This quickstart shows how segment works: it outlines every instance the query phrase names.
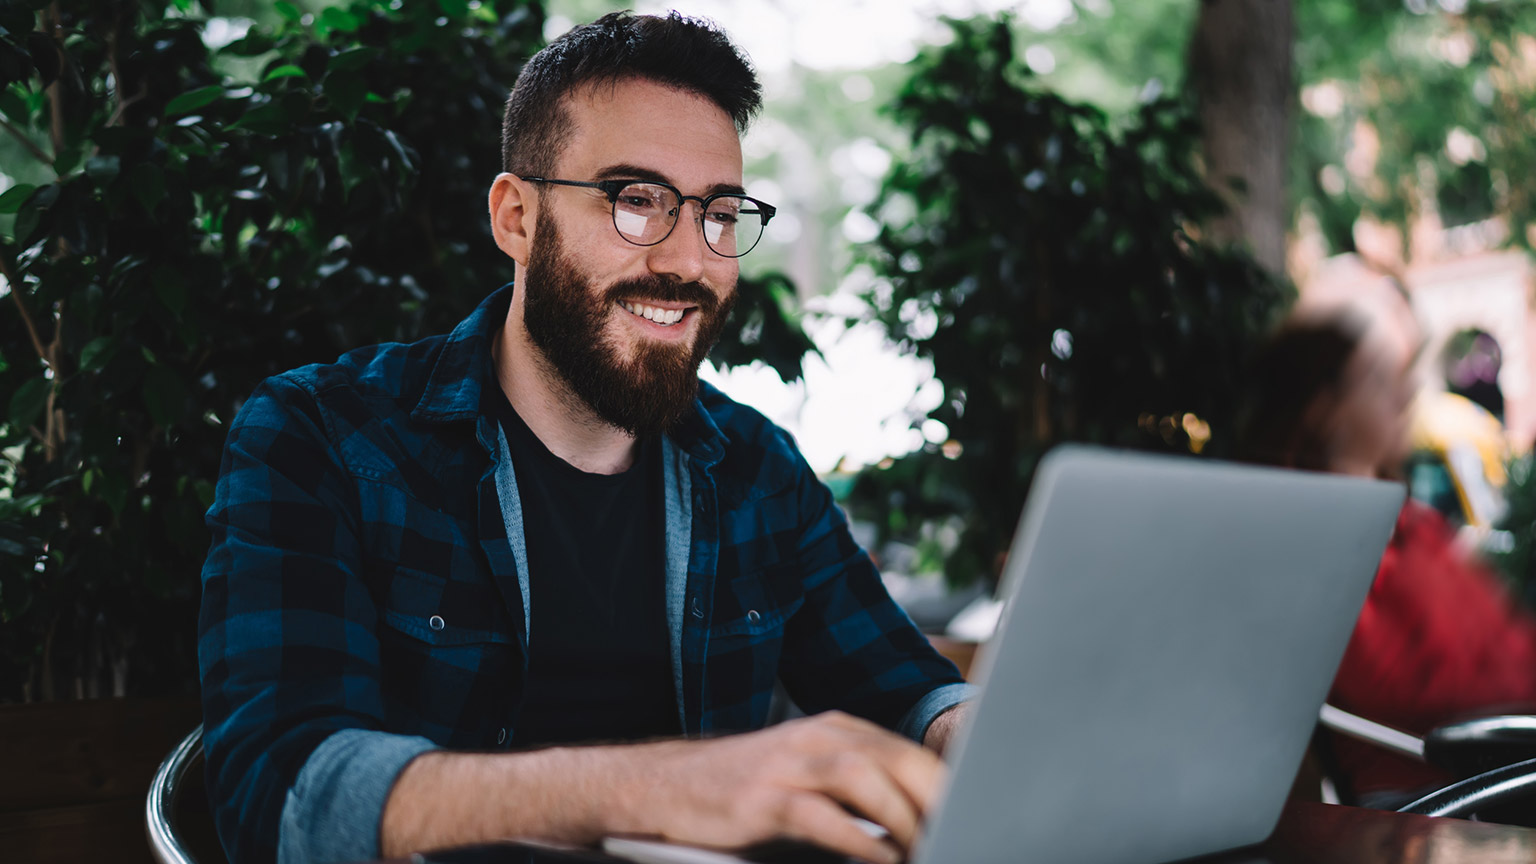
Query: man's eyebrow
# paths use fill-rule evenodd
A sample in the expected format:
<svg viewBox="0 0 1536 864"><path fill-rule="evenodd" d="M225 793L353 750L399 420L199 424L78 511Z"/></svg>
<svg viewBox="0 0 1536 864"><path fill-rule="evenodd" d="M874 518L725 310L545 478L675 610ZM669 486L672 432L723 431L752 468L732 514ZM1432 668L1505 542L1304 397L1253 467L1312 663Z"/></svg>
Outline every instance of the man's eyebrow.
<svg viewBox="0 0 1536 864"><path fill-rule="evenodd" d="M627 163L620 163L598 170L595 175L595 180L620 179L627 179L676 185L671 179L658 171ZM716 183L705 190L704 195L724 193L744 194L745 190L740 184Z"/></svg>

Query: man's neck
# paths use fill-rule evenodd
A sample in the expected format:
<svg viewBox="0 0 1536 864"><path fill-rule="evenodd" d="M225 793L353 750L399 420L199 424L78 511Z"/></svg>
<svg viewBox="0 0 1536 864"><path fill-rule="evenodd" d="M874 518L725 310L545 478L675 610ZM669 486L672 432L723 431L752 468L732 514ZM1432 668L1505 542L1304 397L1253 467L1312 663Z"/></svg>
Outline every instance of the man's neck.
<svg viewBox="0 0 1536 864"><path fill-rule="evenodd" d="M493 347L497 378L504 394L526 425L553 454L582 471L599 474L616 474L627 470L634 462L639 449L636 437L600 419L585 402L573 392L541 352L528 339L519 314L520 310L515 302Z"/></svg>

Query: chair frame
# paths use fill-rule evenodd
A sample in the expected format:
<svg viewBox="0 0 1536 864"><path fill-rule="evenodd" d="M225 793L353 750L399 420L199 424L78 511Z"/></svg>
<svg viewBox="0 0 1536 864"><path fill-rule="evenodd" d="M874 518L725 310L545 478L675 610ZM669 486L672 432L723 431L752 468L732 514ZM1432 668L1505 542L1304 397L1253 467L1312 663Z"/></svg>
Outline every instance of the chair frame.
<svg viewBox="0 0 1536 864"><path fill-rule="evenodd" d="M1505 804L1536 792L1536 759L1531 759L1489 771L1447 786L1401 808L1398 812L1440 817L1467 818L1493 805Z"/></svg>
<svg viewBox="0 0 1536 864"><path fill-rule="evenodd" d="M186 778L193 768L203 763L202 723L200 723L175 747L159 767L151 783L146 800L145 821L149 844L153 856L159 864L197 864L180 839L171 818Z"/></svg>

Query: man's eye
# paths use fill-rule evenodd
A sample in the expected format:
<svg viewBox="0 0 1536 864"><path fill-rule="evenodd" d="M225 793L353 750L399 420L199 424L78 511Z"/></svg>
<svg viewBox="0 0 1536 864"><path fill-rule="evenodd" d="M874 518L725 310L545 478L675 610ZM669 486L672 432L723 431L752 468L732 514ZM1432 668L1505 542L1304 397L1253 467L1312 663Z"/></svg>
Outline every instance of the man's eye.
<svg viewBox="0 0 1536 864"><path fill-rule="evenodd" d="M649 196L639 195L621 195L618 200L620 204L626 207L638 209L647 208L653 208L658 206L658 202L653 198Z"/></svg>
<svg viewBox="0 0 1536 864"><path fill-rule="evenodd" d="M735 225L738 221L738 215L734 212L729 212L713 211L709 213L710 220L723 225Z"/></svg>

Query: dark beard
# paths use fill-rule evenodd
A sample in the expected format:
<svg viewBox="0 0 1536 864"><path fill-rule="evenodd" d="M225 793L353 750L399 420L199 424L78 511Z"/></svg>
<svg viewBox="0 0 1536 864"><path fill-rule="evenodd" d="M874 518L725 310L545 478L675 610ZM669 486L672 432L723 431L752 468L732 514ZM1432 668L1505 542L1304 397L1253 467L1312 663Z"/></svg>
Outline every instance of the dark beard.
<svg viewBox="0 0 1536 864"><path fill-rule="evenodd" d="M689 412L698 394L698 368L719 337L734 300L734 291L723 303L704 285L651 277L618 282L597 295L565 250L557 229L545 211L540 213L524 279L524 326L535 345L570 388L603 422L636 436L671 431ZM690 314L699 316L698 334L692 346L643 342L637 344L631 362L623 362L603 330L619 299L648 300L686 303L696 307Z"/></svg>

